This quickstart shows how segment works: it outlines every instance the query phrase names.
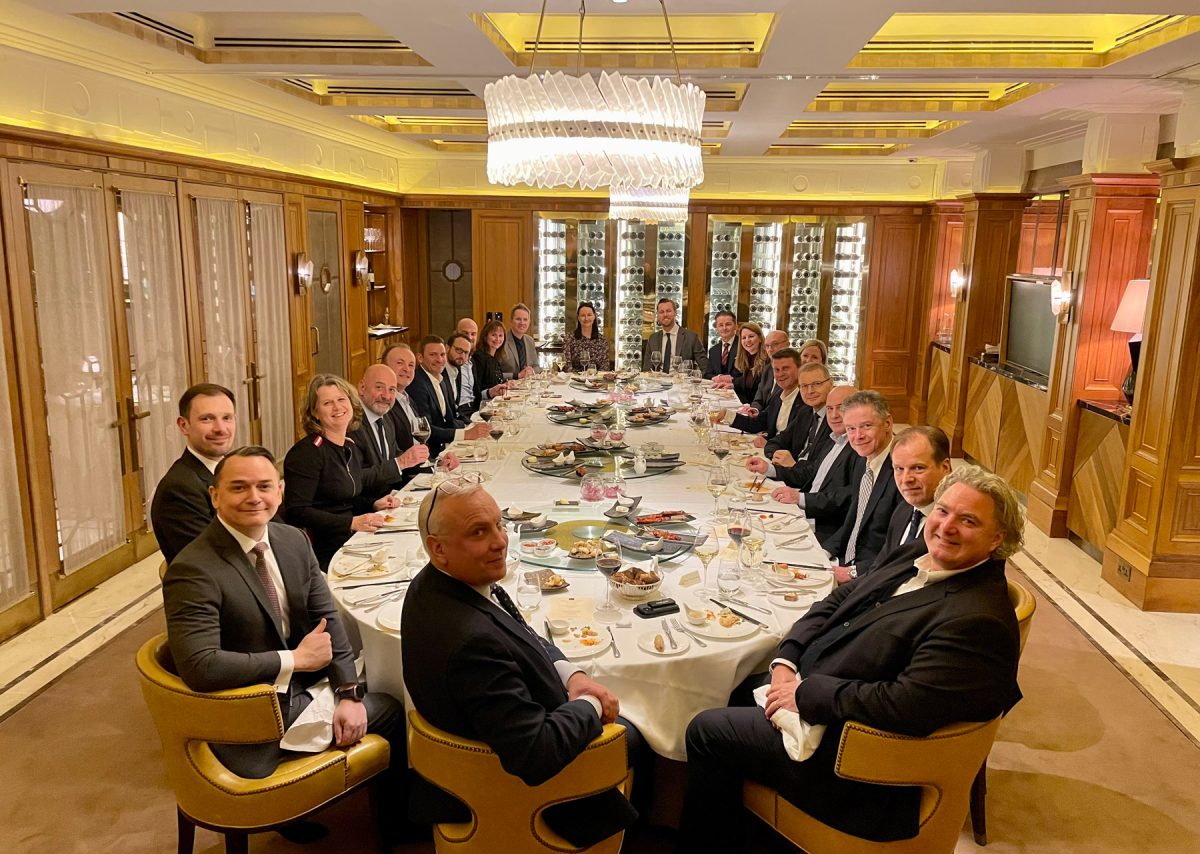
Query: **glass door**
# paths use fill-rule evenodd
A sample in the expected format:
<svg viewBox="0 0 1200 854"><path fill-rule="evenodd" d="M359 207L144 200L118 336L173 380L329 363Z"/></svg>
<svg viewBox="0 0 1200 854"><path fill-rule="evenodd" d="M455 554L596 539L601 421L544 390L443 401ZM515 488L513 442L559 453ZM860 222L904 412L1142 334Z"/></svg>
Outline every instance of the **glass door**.
<svg viewBox="0 0 1200 854"><path fill-rule="evenodd" d="M317 208L310 200L307 215L308 253L314 269L312 296L312 314L317 336L314 369L319 373L329 373L344 376L345 368L344 337L343 332L341 262L339 217L336 209L325 210Z"/></svg>
<svg viewBox="0 0 1200 854"><path fill-rule="evenodd" d="M797 346L805 340L818 338L822 297L822 273L824 226L820 220L795 222L792 240L792 259L791 280L787 314L787 330L790 341Z"/></svg>
<svg viewBox="0 0 1200 854"><path fill-rule="evenodd" d="M720 311L732 311L742 320L746 315L739 311L739 292L741 277L741 261L742 227L741 222L723 222L710 217L709 286L707 313L707 341L714 341L717 336L714 324L716 313Z"/></svg>
<svg viewBox="0 0 1200 854"><path fill-rule="evenodd" d="M291 351L289 309L289 288L283 204L270 197L260 200L248 195L250 298L253 335L252 348L253 359L248 370L250 391L259 425L257 441L278 455L285 453L295 440L295 409L291 380Z"/></svg>
<svg viewBox="0 0 1200 854"><path fill-rule="evenodd" d="M829 350L829 368L839 382L855 384L857 379L859 355L859 332L863 324L864 312L867 225L864 220L834 222L833 226L832 265L832 282L827 343Z"/></svg>
<svg viewBox="0 0 1200 854"><path fill-rule="evenodd" d="M640 369L645 314L646 262L646 247L650 244L650 227L641 222L621 220L617 224L617 254L614 267L616 271L615 308L615 367L619 370L629 368Z"/></svg>

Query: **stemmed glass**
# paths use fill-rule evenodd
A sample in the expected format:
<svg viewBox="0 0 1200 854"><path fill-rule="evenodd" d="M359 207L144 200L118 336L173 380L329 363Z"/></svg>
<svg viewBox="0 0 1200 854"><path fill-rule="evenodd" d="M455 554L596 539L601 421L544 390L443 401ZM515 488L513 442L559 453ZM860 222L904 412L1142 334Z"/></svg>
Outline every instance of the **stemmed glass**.
<svg viewBox="0 0 1200 854"><path fill-rule="evenodd" d="M649 359L651 370L656 373L659 372L662 367L662 352L655 350L650 353Z"/></svg>
<svg viewBox="0 0 1200 854"><path fill-rule="evenodd" d="M713 588L708 584L709 574L709 566L721 549L717 525L708 524L698 527L697 540L692 550L700 560L704 568L704 584L703 588L705 592L712 592Z"/></svg>
<svg viewBox="0 0 1200 854"><path fill-rule="evenodd" d="M718 505L720 496L726 492L730 483L730 476L727 468L722 463L711 467L707 480L707 488L714 499L714 517L718 515L719 511Z"/></svg>
<svg viewBox="0 0 1200 854"><path fill-rule="evenodd" d="M731 451L726 436L720 431L713 430L710 434L709 441L709 449L717 459L719 463L723 465L725 459Z"/></svg>
<svg viewBox="0 0 1200 854"><path fill-rule="evenodd" d="M622 614L612 598L612 588L611 577L621 568L623 561L621 544L603 539L598 542L601 550L596 559L597 570L606 578L606 597L604 603L595 609L595 620L604 623L614 623L619 621Z"/></svg>
<svg viewBox="0 0 1200 854"><path fill-rule="evenodd" d="M757 590L765 589L767 583L761 571L763 562L762 556L766 538L765 528L763 520L756 515L751 515L747 522L747 532L742 538L739 550L739 562L745 570L745 577L753 579L752 583Z"/></svg>
<svg viewBox="0 0 1200 854"><path fill-rule="evenodd" d="M698 442L700 439L701 433L708 428L709 421L708 417L702 409L698 407L691 408L689 416L689 424L695 432Z"/></svg>
<svg viewBox="0 0 1200 854"><path fill-rule="evenodd" d="M412 434L415 441L422 444L426 444L431 435L431 426L427 417L418 415L414 420L412 426Z"/></svg>
<svg viewBox="0 0 1200 854"><path fill-rule="evenodd" d="M507 424L507 418L503 413L497 412L489 422L489 435L498 445L501 438L505 435ZM503 456L498 450L497 456L503 460Z"/></svg>

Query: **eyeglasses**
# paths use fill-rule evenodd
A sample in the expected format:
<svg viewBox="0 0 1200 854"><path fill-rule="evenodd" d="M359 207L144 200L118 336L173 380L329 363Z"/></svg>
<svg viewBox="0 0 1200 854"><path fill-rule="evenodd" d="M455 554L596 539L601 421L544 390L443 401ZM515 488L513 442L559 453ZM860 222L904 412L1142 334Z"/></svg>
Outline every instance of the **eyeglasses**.
<svg viewBox="0 0 1200 854"><path fill-rule="evenodd" d="M428 531L428 520L432 518L434 507L439 496L444 493L450 495L463 494L480 488L483 482L482 473L475 471L466 471L452 474L449 478L437 484L433 489L433 496L428 507L428 511L425 515L425 527Z"/></svg>
<svg viewBox="0 0 1200 854"><path fill-rule="evenodd" d="M817 389L824 384L831 381L829 378L828 378L812 383L802 384L798 385L801 391L812 391Z"/></svg>

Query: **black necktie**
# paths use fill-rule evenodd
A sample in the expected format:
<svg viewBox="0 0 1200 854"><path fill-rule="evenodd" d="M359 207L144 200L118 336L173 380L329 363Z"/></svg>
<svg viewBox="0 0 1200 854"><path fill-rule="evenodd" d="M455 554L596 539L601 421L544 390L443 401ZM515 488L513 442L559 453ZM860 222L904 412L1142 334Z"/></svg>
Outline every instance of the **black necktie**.
<svg viewBox="0 0 1200 854"><path fill-rule="evenodd" d="M497 603L503 610L536 639L540 640L540 638L528 624L521 615L519 610L507 592L498 584L493 584L489 590Z"/></svg>
<svg viewBox="0 0 1200 854"><path fill-rule="evenodd" d="M814 412L814 420L806 439L804 446L800 454L799 458L806 458L811 452L814 446L820 428L825 419Z"/></svg>
<svg viewBox="0 0 1200 854"><path fill-rule="evenodd" d="M905 544L912 542L918 535L923 515L920 510L914 507L910 522L904 538L902 542Z"/></svg>
<svg viewBox="0 0 1200 854"><path fill-rule="evenodd" d="M666 342L663 355L663 366L664 370L669 370L670 368L672 357L672 338L671 333L663 333L666 337Z"/></svg>
<svg viewBox="0 0 1200 854"><path fill-rule="evenodd" d="M525 368L527 363L527 356L524 344L525 344L523 336L519 341L514 335L513 339L516 347L518 373Z"/></svg>
<svg viewBox="0 0 1200 854"><path fill-rule="evenodd" d="M826 624L826 630L808 644L798 663L798 672L803 677L826 649L848 632L854 629L859 618L891 598L899 587L917 574L916 566L911 566L888 581L881 584L868 594L864 595L854 606L845 612L835 611ZM862 584L862 579L851 583Z"/></svg>
<svg viewBox="0 0 1200 854"><path fill-rule="evenodd" d="M462 368L460 367L457 373L455 385L455 393L454 409L457 410L462 397Z"/></svg>
<svg viewBox="0 0 1200 854"><path fill-rule="evenodd" d="M376 425L378 436L378 440L381 459L386 461L390 456L385 433L383 418L376 419Z"/></svg>

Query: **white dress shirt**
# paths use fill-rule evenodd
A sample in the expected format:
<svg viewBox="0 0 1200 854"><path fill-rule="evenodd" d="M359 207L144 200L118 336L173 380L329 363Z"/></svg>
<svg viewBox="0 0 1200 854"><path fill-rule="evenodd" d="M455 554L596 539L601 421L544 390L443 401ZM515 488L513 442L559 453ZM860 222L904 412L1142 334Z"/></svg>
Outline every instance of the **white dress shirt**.
<svg viewBox="0 0 1200 854"><path fill-rule="evenodd" d="M660 354L664 358L663 370L669 370L670 366L665 363L665 357L668 339L671 341L671 349L672 357L679 355L678 346L678 332L680 327L676 324L671 330L663 329L663 334L661 343Z"/></svg>
<svg viewBox="0 0 1200 854"><path fill-rule="evenodd" d="M186 444L185 446L187 450L203 464L210 472L215 474L216 465L221 461L218 459L213 459L203 455L196 451L190 444Z"/></svg>
<svg viewBox="0 0 1200 854"><path fill-rule="evenodd" d="M832 433L833 445L822 460L818 467L808 491L812 493L820 492L823 485L836 459L848 442L848 435L842 432L841 436ZM805 508L805 493L801 492L798 496L798 504L800 508Z"/></svg>
<svg viewBox="0 0 1200 854"><path fill-rule="evenodd" d="M447 411L447 406L441 383L441 375L435 375L422 368L422 369L429 379L433 386L440 412L445 415Z"/></svg>
<svg viewBox="0 0 1200 854"><path fill-rule="evenodd" d="M789 422L790 414L799 394L799 390L797 386L790 392L781 395L781 405L776 420L776 433L781 432L787 428Z"/></svg>
<svg viewBox="0 0 1200 854"><path fill-rule="evenodd" d="M268 547L264 554L268 575L275 586L280 607L283 637L288 637L290 633L290 618L287 602L287 593L282 575L270 545L268 533L265 529L261 542L266 543ZM285 693L288 689L294 670L294 652L289 649L278 650L280 658L280 669L274 682L274 687L277 693ZM252 569L256 567L256 558L251 549L261 540L255 540L229 525L218 514L217 518L234 539L245 555Z"/></svg>
<svg viewBox="0 0 1200 854"><path fill-rule="evenodd" d="M454 388L461 373L462 389L455 408L470 405L473 400L473 364L468 358L460 368L448 363L445 369L450 380L452 388Z"/></svg>
<svg viewBox="0 0 1200 854"><path fill-rule="evenodd" d="M379 424L384 417L379 415L364 405L363 409L367 424L368 431L371 435L372 442L378 447L380 441ZM393 453L396 449L389 447L382 450L381 458L385 461L396 454Z"/></svg>

